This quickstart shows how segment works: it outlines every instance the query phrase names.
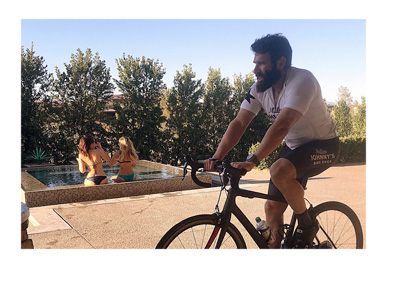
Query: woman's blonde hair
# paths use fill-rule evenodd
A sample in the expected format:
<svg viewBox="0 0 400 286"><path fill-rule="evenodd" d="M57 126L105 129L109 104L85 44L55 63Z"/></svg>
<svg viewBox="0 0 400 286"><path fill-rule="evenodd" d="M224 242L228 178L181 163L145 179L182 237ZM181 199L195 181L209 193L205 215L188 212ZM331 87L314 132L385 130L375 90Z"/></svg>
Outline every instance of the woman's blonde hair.
<svg viewBox="0 0 400 286"><path fill-rule="evenodd" d="M121 152L121 153L119 157L119 161L123 162L125 157L128 153L130 159L132 162L136 162L138 160L138 156L132 142L128 137L122 136L119 140L119 144Z"/></svg>

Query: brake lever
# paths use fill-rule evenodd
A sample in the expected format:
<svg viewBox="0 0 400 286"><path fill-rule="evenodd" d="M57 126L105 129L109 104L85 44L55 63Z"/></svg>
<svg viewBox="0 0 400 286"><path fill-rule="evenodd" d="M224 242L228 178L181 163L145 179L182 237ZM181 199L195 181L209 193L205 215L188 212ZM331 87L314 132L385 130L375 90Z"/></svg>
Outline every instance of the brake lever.
<svg viewBox="0 0 400 286"><path fill-rule="evenodd" d="M223 185L226 186L227 186L228 182L229 184L229 179L226 168L224 168L223 171Z"/></svg>
<svg viewBox="0 0 400 286"><path fill-rule="evenodd" d="M187 168L188 164L189 163L185 162L183 171L183 175L181 180L183 181L187 173Z"/></svg>

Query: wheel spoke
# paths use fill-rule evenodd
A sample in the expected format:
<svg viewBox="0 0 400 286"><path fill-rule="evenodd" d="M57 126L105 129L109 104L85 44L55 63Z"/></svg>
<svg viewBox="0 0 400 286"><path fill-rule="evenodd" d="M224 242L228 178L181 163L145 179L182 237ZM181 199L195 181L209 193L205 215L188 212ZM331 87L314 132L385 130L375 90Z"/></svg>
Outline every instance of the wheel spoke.
<svg viewBox="0 0 400 286"><path fill-rule="evenodd" d="M314 208L320 225L320 230L317 241L317 245L321 245L325 241L329 241L332 245L333 248L345 248L347 249L362 248L362 229L356 214L347 206L338 202L326 202Z"/></svg>
<svg viewBox="0 0 400 286"><path fill-rule="evenodd" d="M198 247L195 235L193 228L191 228L192 233L193 235L194 241L196 248L197 250L198 248Z"/></svg>
<svg viewBox="0 0 400 286"><path fill-rule="evenodd" d="M179 241L182 246L183 249L186 249L184 245L179 236L177 237Z"/></svg>
<svg viewBox="0 0 400 286"><path fill-rule="evenodd" d="M201 249L203 249L203 245L205 237L206 231L208 225L205 225L205 228L203 234L201 245Z"/></svg>
<svg viewBox="0 0 400 286"><path fill-rule="evenodd" d="M220 228L217 224L217 220L215 215L198 215L182 221L169 230L160 241L157 246L157 248L179 248L183 249L202 248L215 248ZM229 248L233 249L238 248L245 248L246 246L244 241L239 231L231 224L229 224L224 239L220 248Z"/></svg>

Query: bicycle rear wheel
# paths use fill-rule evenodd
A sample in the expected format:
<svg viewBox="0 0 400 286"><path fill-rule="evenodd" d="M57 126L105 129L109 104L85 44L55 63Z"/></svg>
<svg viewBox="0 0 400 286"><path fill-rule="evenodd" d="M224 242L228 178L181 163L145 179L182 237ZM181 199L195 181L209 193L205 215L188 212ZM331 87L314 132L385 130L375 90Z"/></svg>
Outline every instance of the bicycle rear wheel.
<svg viewBox="0 0 400 286"><path fill-rule="evenodd" d="M357 216L353 210L345 204L338 202L325 202L315 207L314 212L320 225L320 229L318 232L314 241L316 248L326 248L349 249L363 249L363 234L361 224Z"/></svg>
<svg viewBox="0 0 400 286"><path fill-rule="evenodd" d="M171 228L161 239L155 249L191 249L214 248L220 232L220 229L218 225L218 217L213 213L212 215L198 215L185 219ZM233 224L229 223L224 239L221 246L222 249L227 249L246 248L245 242L242 236L238 230Z"/></svg>

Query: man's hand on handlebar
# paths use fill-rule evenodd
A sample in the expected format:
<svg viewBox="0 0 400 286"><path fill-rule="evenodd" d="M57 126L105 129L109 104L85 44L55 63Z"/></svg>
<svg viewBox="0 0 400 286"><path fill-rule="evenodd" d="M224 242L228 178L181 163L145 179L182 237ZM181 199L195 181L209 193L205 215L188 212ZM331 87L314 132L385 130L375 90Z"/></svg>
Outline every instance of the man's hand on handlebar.
<svg viewBox="0 0 400 286"><path fill-rule="evenodd" d="M252 162L244 161L246 162L232 162L231 165L232 166L235 168L242 169L244 169L248 172L252 170L256 165Z"/></svg>
<svg viewBox="0 0 400 286"><path fill-rule="evenodd" d="M219 159L211 158L204 160L204 169L207 171L216 171L215 168L215 163L220 160Z"/></svg>
<svg viewBox="0 0 400 286"><path fill-rule="evenodd" d="M248 172L252 170L256 165L255 164L251 162L246 161L244 162L231 162L231 166L235 168L241 169L245 169ZM209 159L204 160L204 169L207 171L216 171L215 168L215 163L221 160L213 158L209 158Z"/></svg>
<svg viewBox="0 0 400 286"><path fill-rule="evenodd" d="M229 178L233 179L237 183L240 178L246 174L247 170L244 168L240 169L236 169L233 165L234 164L237 166L242 166L241 164L245 164L247 162L240 162L231 164L229 160L222 161L217 159L212 158L204 160L203 163L195 162L190 155L185 155L185 162L183 172L182 180L184 180L185 176L187 173L187 167L190 166L191 168L191 176L194 182L200 186L205 187L211 187L211 183L205 183L201 181L197 178L196 173L201 168L207 171L217 171L224 174L223 176L225 186L229 179ZM255 166L248 165L247 167L251 170Z"/></svg>

